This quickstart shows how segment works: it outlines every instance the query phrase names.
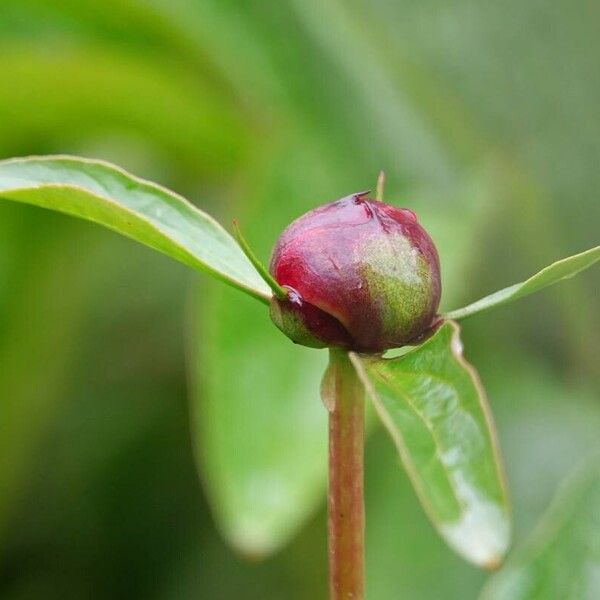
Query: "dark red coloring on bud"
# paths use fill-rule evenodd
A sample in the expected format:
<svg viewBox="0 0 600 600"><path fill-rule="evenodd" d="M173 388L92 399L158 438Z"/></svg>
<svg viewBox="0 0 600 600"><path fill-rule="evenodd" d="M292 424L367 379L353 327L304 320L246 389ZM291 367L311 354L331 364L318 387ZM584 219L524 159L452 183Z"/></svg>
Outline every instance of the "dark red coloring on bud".
<svg viewBox="0 0 600 600"><path fill-rule="evenodd" d="M365 194L355 194L314 209L293 222L282 234L276 244L269 269L277 282L288 290L288 297L284 300L273 298L271 304L271 316L275 324L296 343L312 347L335 347L373 353L404 345L422 336L434 322L441 292L439 261L436 247L411 210L398 208L367 198Z"/></svg>

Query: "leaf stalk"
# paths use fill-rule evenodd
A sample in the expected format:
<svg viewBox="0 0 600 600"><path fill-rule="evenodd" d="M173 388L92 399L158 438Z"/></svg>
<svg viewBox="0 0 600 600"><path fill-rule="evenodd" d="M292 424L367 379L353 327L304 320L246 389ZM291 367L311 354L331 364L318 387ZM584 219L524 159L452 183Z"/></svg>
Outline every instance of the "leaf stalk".
<svg viewBox="0 0 600 600"><path fill-rule="evenodd" d="M254 253L245 239L242 234L238 222L234 218L233 223L233 231L234 237L242 250L266 284L270 287L274 294L278 299L283 300L287 298L288 293L286 289L279 285L266 268L260 261Z"/></svg>

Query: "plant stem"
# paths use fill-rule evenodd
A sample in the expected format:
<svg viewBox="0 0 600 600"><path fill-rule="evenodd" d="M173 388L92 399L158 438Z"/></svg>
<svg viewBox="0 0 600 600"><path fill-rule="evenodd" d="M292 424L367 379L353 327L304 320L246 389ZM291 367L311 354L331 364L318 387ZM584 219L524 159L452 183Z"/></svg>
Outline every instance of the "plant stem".
<svg viewBox="0 0 600 600"><path fill-rule="evenodd" d="M364 440L364 389L346 352L331 349L329 366L322 383L322 398L329 412L329 472L328 523L329 587L331 600L364 600L364 509L363 486Z"/></svg>

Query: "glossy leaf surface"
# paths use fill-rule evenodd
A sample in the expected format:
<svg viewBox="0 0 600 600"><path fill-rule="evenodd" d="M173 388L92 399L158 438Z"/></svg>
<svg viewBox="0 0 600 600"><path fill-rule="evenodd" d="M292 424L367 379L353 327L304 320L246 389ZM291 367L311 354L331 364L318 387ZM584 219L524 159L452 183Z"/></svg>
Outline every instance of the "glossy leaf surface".
<svg viewBox="0 0 600 600"><path fill-rule="evenodd" d="M449 545L467 559L480 566L491 568L499 566L509 542L509 515L504 479L496 442L494 428L483 390L476 372L463 358L458 326L452 322L445 322L430 339L406 355L392 359L372 359L351 355L381 419L392 438L424 508L432 522Z"/></svg>
<svg viewBox="0 0 600 600"><path fill-rule="evenodd" d="M483 298L465 307L450 312L443 315L449 319L460 319L481 312L534 293L562 280L573 276L600 260L600 245L591 249L555 262L523 282L505 288Z"/></svg>
<svg viewBox="0 0 600 600"><path fill-rule="evenodd" d="M506 565L503 569L488 582L481 596L482 600L560 600L568 598L590 600L597 597L600 568L600 462L596 461L569 481L569 486L564 488L543 518L530 540Z"/></svg>
<svg viewBox="0 0 600 600"><path fill-rule="evenodd" d="M160 186L138 178L108 163L78 158L61 156L17 159L0 162L0 197L51 209L98 223L159 251L189 266L206 272L262 300L270 296L269 289L260 278L233 238L213 219L180 196Z"/></svg>

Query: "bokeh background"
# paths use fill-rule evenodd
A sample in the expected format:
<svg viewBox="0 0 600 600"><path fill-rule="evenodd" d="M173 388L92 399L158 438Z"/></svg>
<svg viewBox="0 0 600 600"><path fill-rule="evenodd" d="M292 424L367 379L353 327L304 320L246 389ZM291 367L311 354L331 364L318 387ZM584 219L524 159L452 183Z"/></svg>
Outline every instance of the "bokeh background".
<svg viewBox="0 0 600 600"><path fill-rule="evenodd" d="M1 0L0 7L0 157L60 152L103 158L173 188L226 223L235 215L258 254L266 260L276 236L290 220L317 204L373 186L380 168L387 172L386 201L414 209L438 243L443 266L444 308L453 308L523 278L556 259L597 244L600 221L600 41L597 5L587 0L481 2L477 0L264 0ZM324 411L317 396L323 353L293 347L269 325L263 307L109 231L45 211L0 203L0 597L4 599L309 599L326 597ZM600 444L599 269L463 324L467 358L478 367L495 413L513 501L515 546L528 537L563 479ZM475 599L489 576L459 560L438 538L419 507L387 437L375 427L367 444L367 574L370 599Z"/></svg>

